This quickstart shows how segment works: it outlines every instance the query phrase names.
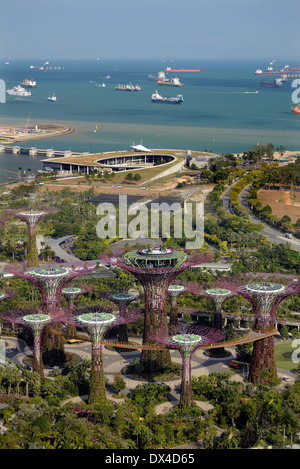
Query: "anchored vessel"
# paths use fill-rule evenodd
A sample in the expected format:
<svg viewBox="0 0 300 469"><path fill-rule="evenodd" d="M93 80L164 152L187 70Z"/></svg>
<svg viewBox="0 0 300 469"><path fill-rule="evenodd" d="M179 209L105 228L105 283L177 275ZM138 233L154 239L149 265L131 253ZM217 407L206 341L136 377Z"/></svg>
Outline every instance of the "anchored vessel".
<svg viewBox="0 0 300 469"><path fill-rule="evenodd" d="M169 81L164 79L160 80L158 80L158 85L163 86L181 87L184 86L183 83L181 83L178 77L174 77L176 78L171 78L171 80Z"/></svg>
<svg viewBox="0 0 300 469"><path fill-rule="evenodd" d="M118 84L115 88L116 90L129 91L141 91L141 87L139 85L125 84Z"/></svg>
<svg viewBox="0 0 300 469"><path fill-rule="evenodd" d="M168 72L200 72L200 69L172 69L171 67L167 67L165 71Z"/></svg>
<svg viewBox="0 0 300 469"><path fill-rule="evenodd" d="M26 89L19 85L7 90L7 94L13 96L31 96L31 92L26 90Z"/></svg>
<svg viewBox="0 0 300 469"><path fill-rule="evenodd" d="M36 86L36 81L26 79L20 84L25 88L35 88Z"/></svg>
<svg viewBox="0 0 300 469"><path fill-rule="evenodd" d="M180 94L175 97L171 97L169 98L161 96L157 91L156 92L152 94L151 98L152 102L157 103L162 103L179 104L183 102L184 100L182 95Z"/></svg>

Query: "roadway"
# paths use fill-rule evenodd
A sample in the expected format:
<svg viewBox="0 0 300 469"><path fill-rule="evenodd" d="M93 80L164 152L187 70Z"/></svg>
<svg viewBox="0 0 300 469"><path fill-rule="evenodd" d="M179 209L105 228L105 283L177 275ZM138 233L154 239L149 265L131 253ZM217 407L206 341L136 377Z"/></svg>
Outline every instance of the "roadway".
<svg viewBox="0 0 300 469"><path fill-rule="evenodd" d="M246 211L248 217L251 223L261 225L262 229L261 234L267 238L269 242L279 244L285 244L290 245L291 248L299 252L300 248L300 241L294 238L286 238L281 231L274 228L266 224L259 220L254 216L249 207L248 202L248 195L251 185L250 183L246 188L242 190L239 196L239 201L244 207ZM226 212L231 215L235 215L235 214L230 202L230 194L235 184L233 184L227 188L222 196L223 206Z"/></svg>

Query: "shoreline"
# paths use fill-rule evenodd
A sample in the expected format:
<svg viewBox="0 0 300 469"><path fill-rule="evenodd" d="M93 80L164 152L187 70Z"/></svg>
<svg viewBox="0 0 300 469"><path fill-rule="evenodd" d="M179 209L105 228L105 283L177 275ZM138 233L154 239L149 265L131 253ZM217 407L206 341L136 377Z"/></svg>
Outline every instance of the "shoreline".
<svg viewBox="0 0 300 469"><path fill-rule="evenodd" d="M293 131L283 132L284 138L278 135L278 130L269 130L222 127L209 127L170 125L115 122L106 121L98 123L98 134L93 133L94 123L90 121L73 121L63 122L55 119L39 120L39 125L63 126L65 130L60 133L45 135L35 138L31 135L22 142L40 139L50 139L54 136L63 138L69 134L75 133L74 141L65 143L63 139L61 146L74 147L71 151L80 153L86 151L93 153L119 150L123 142L123 150L134 141L141 140L150 142L145 146L156 148L171 148L171 144L163 144L164 140L172 141L176 148L185 148L200 152L204 147L216 153L231 153L236 154L246 151L258 141L264 144L271 142L276 147L283 145L287 151L299 152L299 140ZM24 127L24 119L3 117L0 120L0 127ZM97 151L89 147L100 145ZM76 145L80 147L84 145L87 149L77 149ZM191 139L195 142L191 145L189 141ZM36 126L35 122L31 127Z"/></svg>
<svg viewBox="0 0 300 469"><path fill-rule="evenodd" d="M35 127L31 126L26 128L24 127L5 125L0 128L0 144L13 144L19 142L25 142L27 141L44 139L66 135L75 132L74 128L62 124L40 123L35 124L41 133L35 133ZM29 133L32 129L33 133Z"/></svg>

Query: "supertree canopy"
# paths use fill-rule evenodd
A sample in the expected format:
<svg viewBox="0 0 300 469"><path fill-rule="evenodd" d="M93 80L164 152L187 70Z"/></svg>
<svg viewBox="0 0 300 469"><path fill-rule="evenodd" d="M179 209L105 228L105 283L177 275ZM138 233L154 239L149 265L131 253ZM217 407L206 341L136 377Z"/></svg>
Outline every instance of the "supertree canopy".
<svg viewBox="0 0 300 469"><path fill-rule="evenodd" d="M145 311L143 341L144 344L151 344L150 336L156 332L163 336L167 335L167 322L166 301L168 292L168 288L177 276L182 272L191 266L206 262L211 259L211 254L198 251L196 255L189 254L183 251L176 251L171 248L155 248L151 249L141 249L127 252L121 257L107 258L103 261L114 266L122 268L133 274L143 286L145 299ZM172 362L169 351L145 350L141 353L141 362L146 373L151 373L157 370L162 370L165 365Z"/></svg>
<svg viewBox="0 0 300 469"><path fill-rule="evenodd" d="M182 359L182 374L180 400L179 408L193 407L191 380L191 358L193 354L199 347L204 348L224 340L224 333L220 330L205 326L189 326L180 325L178 333L174 334L174 330L170 326L168 336L164 337L161 337L157 335L152 336L153 339L171 349L176 349L180 352Z"/></svg>
<svg viewBox="0 0 300 469"><path fill-rule="evenodd" d="M282 301L289 296L300 292L300 284L299 279L292 278L285 276L271 276L267 274L259 274L261 275L251 277L247 276L240 277L224 278L220 283L227 286L248 300L252 306L255 317L254 324L254 330L259 333L266 333L270 332L270 336L255 341L253 345L253 351L252 362L249 377L249 381L257 384L270 384L277 376L277 372L275 363L274 342L274 336L272 332L275 328L274 317L277 308Z"/></svg>
<svg viewBox="0 0 300 469"><path fill-rule="evenodd" d="M104 337L108 330L115 326L131 322L137 319L140 313L134 310L128 311L127 312L126 316L124 316L113 314L108 310L102 310L99 308L85 308L77 311L75 316L69 316L67 320L68 324L73 324L83 329L91 336L92 348L91 352L92 356L92 365L90 383L89 401L95 403L106 401L105 381L104 376L103 365L102 342Z"/></svg>
<svg viewBox="0 0 300 469"><path fill-rule="evenodd" d="M20 264L7 266L5 270L13 275L25 278L35 285L40 291L42 299L42 308L44 312L48 312L57 311L59 307L59 301L62 291L69 282L76 277L85 275L96 269L96 264L92 263L76 262L78 263L45 264L39 267L25 267Z"/></svg>
<svg viewBox="0 0 300 469"><path fill-rule="evenodd" d="M44 329L51 324L55 323L53 322L64 320L58 317L52 318L49 314L37 313L33 313L32 311L12 310L5 312L2 316L4 320L14 323L22 325L31 330L33 337L33 370L39 374L41 381L44 378L43 369L42 355L41 350L41 336Z"/></svg>
<svg viewBox="0 0 300 469"><path fill-rule="evenodd" d="M23 221L27 224L29 237L27 260L28 266L38 266L38 255L36 243L36 234L37 226L40 221L46 217L50 215L58 212L58 209L53 209L49 208L44 211L28 210L22 210L18 211L9 209L6 209L5 212Z"/></svg>

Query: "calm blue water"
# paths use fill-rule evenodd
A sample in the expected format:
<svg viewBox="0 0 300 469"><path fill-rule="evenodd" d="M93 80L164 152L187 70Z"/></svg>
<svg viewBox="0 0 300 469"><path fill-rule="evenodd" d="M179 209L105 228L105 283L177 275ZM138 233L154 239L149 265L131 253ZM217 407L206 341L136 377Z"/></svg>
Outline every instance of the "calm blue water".
<svg viewBox="0 0 300 469"><path fill-rule="evenodd" d="M150 148L177 148L197 150L207 149L217 152L242 152L258 142L262 144L271 142L276 146L284 145L287 150L300 150L300 117L291 113L290 106L292 89L290 80L281 88L263 88L259 83L261 78L254 75L256 68L265 68L269 64L256 61L198 61L163 63L159 61L69 61L53 62L51 66L62 66L64 70L41 71L29 69L29 65L42 65L41 61L31 62L19 61L0 66L0 78L5 79L7 89L20 83L26 78L32 78L38 82L30 97L18 98L7 96L6 104L0 104L0 125L16 122L24 126L30 113L30 124L55 121L68 124L75 128L75 133L63 137L27 142L24 146L64 150L98 152L127 149L133 144L141 143ZM148 80L148 74L156 74L168 66L179 68L201 68L201 73L167 73L168 78L177 75L184 84L182 88L163 88ZM0 169L28 168L35 170L42 167L38 157L16 156L0 154ZM156 89L165 96L174 96L179 93L183 93L184 101L181 105L165 105L151 103L151 95ZM116 83L130 83L141 85L142 91L134 93L115 91ZM107 73L112 77L106 81L106 88L95 87ZM47 102L47 96L54 92L58 98L56 103ZM99 129L97 133L92 132L96 125ZM290 63L290 67L299 65ZM4 173L0 171L0 179Z"/></svg>

